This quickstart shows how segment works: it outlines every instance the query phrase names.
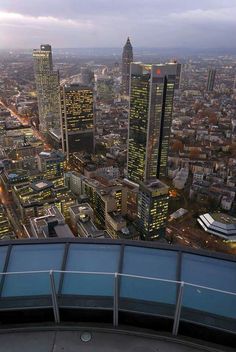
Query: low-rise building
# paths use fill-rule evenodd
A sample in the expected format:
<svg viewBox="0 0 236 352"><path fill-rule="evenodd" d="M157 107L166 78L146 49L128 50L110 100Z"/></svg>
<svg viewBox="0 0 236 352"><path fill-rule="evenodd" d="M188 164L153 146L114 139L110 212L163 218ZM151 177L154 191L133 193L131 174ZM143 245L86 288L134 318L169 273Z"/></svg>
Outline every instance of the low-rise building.
<svg viewBox="0 0 236 352"><path fill-rule="evenodd" d="M219 237L227 241L228 242L236 242L236 218L224 213L207 213L200 216L197 221L206 232L210 233Z"/></svg>
<svg viewBox="0 0 236 352"><path fill-rule="evenodd" d="M74 236L69 227L65 222L65 218L56 206L50 206L46 211L44 216L37 217L30 219L30 231L27 231L26 226L25 228L29 237L44 238L55 237L64 238L66 237L73 238Z"/></svg>

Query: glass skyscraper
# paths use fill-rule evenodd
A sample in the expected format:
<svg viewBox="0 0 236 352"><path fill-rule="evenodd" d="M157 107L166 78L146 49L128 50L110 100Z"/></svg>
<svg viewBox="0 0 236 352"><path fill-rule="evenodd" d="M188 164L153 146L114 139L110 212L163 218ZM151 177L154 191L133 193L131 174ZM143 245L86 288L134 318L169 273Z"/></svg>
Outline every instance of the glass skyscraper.
<svg viewBox="0 0 236 352"><path fill-rule="evenodd" d="M94 146L94 124L93 101L93 93L92 89L87 87L76 84L64 85L61 90L61 122L62 144L63 151L67 154L67 160L71 154L75 152L84 151L89 153L93 152Z"/></svg>
<svg viewBox="0 0 236 352"><path fill-rule="evenodd" d="M207 88L208 93L209 92L213 91L215 82L216 73L216 69L209 69L208 72Z"/></svg>
<svg viewBox="0 0 236 352"><path fill-rule="evenodd" d="M53 70L52 55L51 46L47 44L45 45L41 45L39 50L33 50L34 67L36 87L37 92L39 115L39 126L40 130L44 133L48 133L50 129L59 128L60 124L60 98L59 79L59 75L58 71Z"/></svg>
<svg viewBox="0 0 236 352"><path fill-rule="evenodd" d="M133 60L133 49L129 38L128 38L125 45L123 49L122 58L122 93L125 95L129 95L130 75L130 65Z"/></svg>
<svg viewBox="0 0 236 352"><path fill-rule="evenodd" d="M176 63L165 64L147 65L140 63L131 63L130 92L130 103L129 126L128 149L128 177L130 180L138 183L155 178L165 177L167 173L167 169L169 141L172 119L173 101L177 67Z"/></svg>

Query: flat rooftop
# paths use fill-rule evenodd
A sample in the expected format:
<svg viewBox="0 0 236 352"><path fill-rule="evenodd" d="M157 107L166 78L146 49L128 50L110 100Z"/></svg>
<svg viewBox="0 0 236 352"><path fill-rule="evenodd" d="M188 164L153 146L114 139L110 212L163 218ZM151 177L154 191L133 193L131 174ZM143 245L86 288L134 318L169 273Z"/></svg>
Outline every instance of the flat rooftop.
<svg viewBox="0 0 236 352"><path fill-rule="evenodd" d="M152 194L159 194L159 195L163 194L167 194L169 190L169 188L166 184L162 182L158 179L150 179L145 182L141 182L140 185L140 189L143 190L147 191Z"/></svg>
<svg viewBox="0 0 236 352"><path fill-rule="evenodd" d="M232 224L236 225L236 218L231 216L227 214L221 213L212 213L210 214L214 220L223 224L230 225L228 224Z"/></svg>
<svg viewBox="0 0 236 352"><path fill-rule="evenodd" d="M119 213L115 211L110 212L108 213L112 219L116 221L117 222L121 223L126 222L125 218Z"/></svg>
<svg viewBox="0 0 236 352"><path fill-rule="evenodd" d="M84 212L85 211L92 211L92 210L91 206L87 203L80 203L82 204L77 204L70 207L74 214L76 215Z"/></svg>
<svg viewBox="0 0 236 352"><path fill-rule="evenodd" d="M40 180L42 181L37 181L30 184L31 188L34 190L39 192L40 191L45 190L45 189L54 187L53 183L49 181L45 180Z"/></svg>

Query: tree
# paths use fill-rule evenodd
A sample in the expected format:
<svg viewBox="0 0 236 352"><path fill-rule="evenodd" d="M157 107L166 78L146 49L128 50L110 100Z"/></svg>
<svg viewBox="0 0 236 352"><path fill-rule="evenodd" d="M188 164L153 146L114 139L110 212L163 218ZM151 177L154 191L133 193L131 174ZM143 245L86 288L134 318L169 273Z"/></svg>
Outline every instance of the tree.
<svg viewBox="0 0 236 352"><path fill-rule="evenodd" d="M209 124L211 124L216 125L217 123L217 117L215 112L210 110L208 114L208 120Z"/></svg>
<svg viewBox="0 0 236 352"><path fill-rule="evenodd" d="M172 150L175 152L182 152L184 148L183 142L179 140L175 140L172 146Z"/></svg>
<svg viewBox="0 0 236 352"><path fill-rule="evenodd" d="M190 157L191 159L195 159L199 158L200 152L198 148L192 148L190 151Z"/></svg>

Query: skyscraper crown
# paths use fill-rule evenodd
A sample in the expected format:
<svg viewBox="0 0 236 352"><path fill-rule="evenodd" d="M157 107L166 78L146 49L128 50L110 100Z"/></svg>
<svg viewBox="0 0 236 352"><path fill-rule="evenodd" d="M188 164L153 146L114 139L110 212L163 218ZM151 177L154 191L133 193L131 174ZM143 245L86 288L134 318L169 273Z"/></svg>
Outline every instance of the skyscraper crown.
<svg viewBox="0 0 236 352"><path fill-rule="evenodd" d="M132 49L132 45L130 41L130 39L128 36L126 43L124 47L124 49Z"/></svg>

